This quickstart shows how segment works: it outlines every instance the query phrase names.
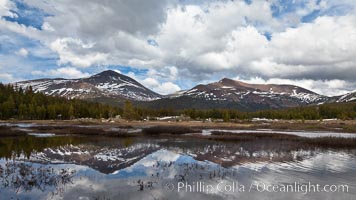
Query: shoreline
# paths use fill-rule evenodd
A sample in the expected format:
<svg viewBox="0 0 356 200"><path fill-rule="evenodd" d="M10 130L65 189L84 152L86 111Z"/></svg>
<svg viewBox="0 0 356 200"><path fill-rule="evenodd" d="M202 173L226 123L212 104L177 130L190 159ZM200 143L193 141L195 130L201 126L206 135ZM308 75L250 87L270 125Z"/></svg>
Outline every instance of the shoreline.
<svg viewBox="0 0 356 200"><path fill-rule="evenodd" d="M329 121L325 122L315 121L274 121L269 123L263 122L227 123L205 122L159 122L155 121L147 122L134 121L106 122L102 122L98 120L92 121L90 123L76 120L65 120L61 121L49 120L10 120L8 121L0 121L0 138L4 138L8 137L15 138L27 137L47 138L64 136L83 137L89 138L94 137L135 138L164 138L168 139L181 138L200 139L227 142L233 142L238 143L243 141L256 142L266 141L267 142L276 141L297 142L302 146L306 144L319 147L352 148L356 148L356 134L355 125L356 121Z"/></svg>
<svg viewBox="0 0 356 200"><path fill-rule="evenodd" d="M192 121L127 121L123 120L113 121L95 119L85 120L0 120L0 126L6 124L10 124L14 125L19 124L33 124L37 126L51 126L55 127L62 126L66 127L71 126L80 126L90 128L101 128L99 127L108 128L143 128L156 126L165 127L186 127L196 129L222 129L235 130L237 129L246 130L267 129L279 131L320 131L352 133L356 133L356 120L327 120L322 121L318 120L272 120L250 121L228 122L214 122Z"/></svg>

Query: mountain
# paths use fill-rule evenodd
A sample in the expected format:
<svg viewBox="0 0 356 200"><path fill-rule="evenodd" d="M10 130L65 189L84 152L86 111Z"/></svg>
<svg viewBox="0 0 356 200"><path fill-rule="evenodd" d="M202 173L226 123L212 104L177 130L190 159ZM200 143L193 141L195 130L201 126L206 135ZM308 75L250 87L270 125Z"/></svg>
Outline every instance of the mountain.
<svg viewBox="0 0 356 200"><path fill-rule="evenodd" d="M278 103L281 101L285 103L294 102L298 102L298 104L303 104L318 103L326 100L326 97L300 87L289 85L263 84L249 84L234 80L225 78L218 82L212 83L205 85L199 85L182 94L185 96L189 96L199 98L203 98L209 100L215 100L228 101L243 102L244 100L257 101L262 103L265 101L279 101Z"/></svg>
<svg viewBox="0 0 356 200"><path fill-rule="evenodd" d="M218 108L234 108L249 111L263 109L293 107L314 104L320 104L326 102L329 98L300 87L291 85L261 84L250 84L225 78L220 81L204 85L202 84L192 88L192 89L186 91L182 91L172 95L165 99L160 99L149 103L149 106L155 108L166 107L179 109L188 108L197 108L201 109Z"/></svg>
<svg viewBox="0 0 356 200"><path fill-rule="evenodd" d="M160 99L162 96L148 89L133 79L129 77L111 70L107 70L90 77L77 79L42 79L18 82L16 83L18 87L26 88L31 86L35 92L41 92L48 95L65 97L68 98L91 99L107 98L110 99L127 99L137 101L148 101Z"/></svg>
<svg viewBox="0 0 356 200"><path fill-rule="evenodd" d="M253 111L265 109L274 109L285 108L309 105L316 105L326 103L338 103L356 101L356 92L350 93L340 96L330 97L324 96L298 86L291 85L265 84L250 84L226 78L222 79L217 82L206 84L200 84L188 90L184 90L165 96L156 93L150 90L135 80L131 78L111 70L108 70L89 77L77 79L42 79L18 82L16 84L20 87L25 88L32 86L33 90L37 92L41 92L48 95L59 96L70 98L76 98L108 103L114 105L122 105L122 102L127 99L132 100L137 106L156 109L164 108L179 109L187 109L191 108L200 109L211 109L215 108L226 109L238 109L242 111Z"/></svg>
<svg viewBox="0 0 356 200"><path fill-rule="evenodd" d="M356 101L356 92L350 92L352 93L347 93L347 94L335 97L333 97L333 100L338 103L347 102Z"/></svg>

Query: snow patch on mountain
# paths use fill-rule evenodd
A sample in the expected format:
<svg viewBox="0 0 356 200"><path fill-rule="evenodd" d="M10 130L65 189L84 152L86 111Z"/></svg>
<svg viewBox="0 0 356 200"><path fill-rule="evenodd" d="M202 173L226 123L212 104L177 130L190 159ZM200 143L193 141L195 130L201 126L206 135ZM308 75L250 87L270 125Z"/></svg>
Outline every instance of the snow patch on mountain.
<svg viewBox="0 0 356 200"><path fill-rule="evenodd" d="M339 103L340 102L347 102L356 101L356 91L350 93L348 93L339 97L339 98L335 101Z"/></svg>

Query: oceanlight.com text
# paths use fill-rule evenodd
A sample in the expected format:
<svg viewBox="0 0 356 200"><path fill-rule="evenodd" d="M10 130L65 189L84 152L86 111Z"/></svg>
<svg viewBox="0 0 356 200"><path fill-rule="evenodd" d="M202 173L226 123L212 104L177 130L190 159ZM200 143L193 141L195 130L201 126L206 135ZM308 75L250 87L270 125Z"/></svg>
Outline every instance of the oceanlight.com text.
<svg viewBox="0 0 356 200"><path fill-rule="evenodd" d="M350 189L348 185L344 184L322 184L309 182L305 183L298 182L278 184L263 182L254 182L250 184L242 184L238 182L234 182L222 181L212 184L213 183L206 183L203 181L199 181L195 182L179 182L175 184L171 183L166 183L166 190L181 192L194 193L233 193L256 192L260 193L264 192L273 193L300 193L304 194L311 193L348 193Z"/></svg>

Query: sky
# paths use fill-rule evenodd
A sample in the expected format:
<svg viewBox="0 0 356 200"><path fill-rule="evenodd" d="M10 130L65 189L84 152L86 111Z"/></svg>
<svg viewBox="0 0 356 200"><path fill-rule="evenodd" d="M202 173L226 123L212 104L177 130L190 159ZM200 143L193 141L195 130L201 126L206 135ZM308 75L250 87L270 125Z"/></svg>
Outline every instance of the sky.
<svg viewBox="0 0 356 200"><path fill-rule="evenodd" d="M217 81L225 77L250 83L294 84L328 96L339 95L356 90L356 1L352 0L59 0L0 0L0 82L7 83L23 80L43 78L75 78L86 77L110 69L132 77L147 87L161 94L166 94L193 87L198 84L204 84Z"/></svg>

